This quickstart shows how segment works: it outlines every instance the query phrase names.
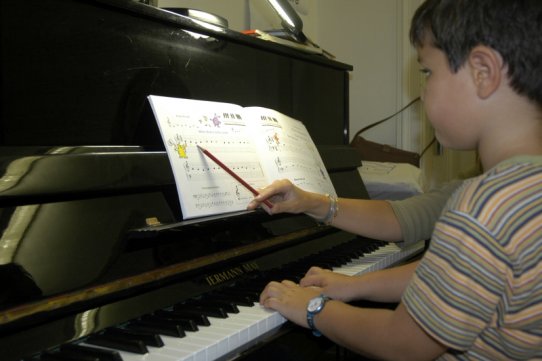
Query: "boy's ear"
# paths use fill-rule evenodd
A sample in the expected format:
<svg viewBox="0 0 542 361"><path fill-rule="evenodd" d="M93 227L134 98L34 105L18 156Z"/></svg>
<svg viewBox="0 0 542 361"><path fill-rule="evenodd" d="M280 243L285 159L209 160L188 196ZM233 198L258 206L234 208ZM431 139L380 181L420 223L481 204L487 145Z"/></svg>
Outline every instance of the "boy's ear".
<svg viewBox="0 0 542 361"><path fill-rule="evenodd" d="M480 45L473 48L468 57L468 64L470 65L473 81L477 89L477 94L483 99L487 98L497 90L503 80L503 72L504 70L502 57L499 53L489 47Z"/></svg>

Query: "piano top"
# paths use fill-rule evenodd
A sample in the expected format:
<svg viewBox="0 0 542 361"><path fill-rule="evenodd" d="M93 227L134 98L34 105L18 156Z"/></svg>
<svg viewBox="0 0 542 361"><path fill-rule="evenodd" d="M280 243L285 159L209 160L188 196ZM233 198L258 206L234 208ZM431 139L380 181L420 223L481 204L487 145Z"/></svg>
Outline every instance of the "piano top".
<svg viewBox="0 0 542 361"><path fill-rule="evenodd" d="M311 53L304 52L291 47L285 46L269 41L264 41L227 28L205 23L197 19L191 18L182 14L148 5L132 0L94 0L94 1L138 14L154 18L162 22L178 25L184 29L192 29L196 31L200 34L208 35L218 39L224 39L241 43L253 47L260 48L283 54L289 57L299 58L308 61L322 64L344 70L353 70L351 65L330 59L322 55L315 55Z"/></svg>

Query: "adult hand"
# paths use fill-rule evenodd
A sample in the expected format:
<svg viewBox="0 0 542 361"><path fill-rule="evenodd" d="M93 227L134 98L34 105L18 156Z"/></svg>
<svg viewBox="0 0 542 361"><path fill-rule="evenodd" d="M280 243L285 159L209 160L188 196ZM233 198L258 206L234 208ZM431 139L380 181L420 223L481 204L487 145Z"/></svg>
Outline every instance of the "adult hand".
<svg viewBox="0 0 542 361"><path fill-rule="evenodd" d="M284 179L280 180L277 180L268 186L260 190L258 195L248 204L247 209L252 210L262 205L264 200L269 200L273 205L272 209L263 205L263 207L269 214L288 213L300 213L307 212L308 208L312 205L310 201L312 197L324 197L314 193L307 192L292 184L288 179Z"/></svg>

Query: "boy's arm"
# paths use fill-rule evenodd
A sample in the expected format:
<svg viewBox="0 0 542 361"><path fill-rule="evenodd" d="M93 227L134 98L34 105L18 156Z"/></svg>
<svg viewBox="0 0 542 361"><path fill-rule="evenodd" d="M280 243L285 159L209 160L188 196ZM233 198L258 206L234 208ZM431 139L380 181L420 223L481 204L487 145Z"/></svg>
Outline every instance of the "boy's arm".
<svg viewBox="0 0 542 361"><path fill-rule="evenodd" d="M327 337L335 342L359 353L375 358L393 360L432 360L446 351L446 347L435 340L425 333L411 317L401 303L396 310L382 309L372 309L355 307L336 300L330 300L325 305L321 312L315 315L314 320L315 327ZM260 303L266 307L276 310L290 320L304 327L308 327L306 308L309 300L319 295L321 290L311 287L301 287L290 281L272 282L264 289L260 298Z"/></svg>
<svg viewBox="0 0 542 361"><path fill-rule="evenodd" d="M396 310L378 309L360 309L335 301L328 301L322 312L316 315L314 321L317 328L333 341L361 354L380 359L391 360L433 360L445 352L447 348L428 335L411 317L401 303Z"/></svg>

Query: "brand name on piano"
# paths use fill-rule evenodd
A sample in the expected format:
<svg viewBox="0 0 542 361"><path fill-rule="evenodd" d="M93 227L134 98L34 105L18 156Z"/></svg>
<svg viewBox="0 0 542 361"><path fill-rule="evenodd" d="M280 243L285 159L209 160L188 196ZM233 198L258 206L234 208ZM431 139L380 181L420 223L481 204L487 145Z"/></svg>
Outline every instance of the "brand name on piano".
<svg viewBox="0 0 542 361"><path fill-rule="evenodd" d="M250 272L258 270L259 268L258 264L254 263L247 263L239 266L228 269L221 272L209 275L205 277L206 284L213 286L239 277Z"/></svg>

